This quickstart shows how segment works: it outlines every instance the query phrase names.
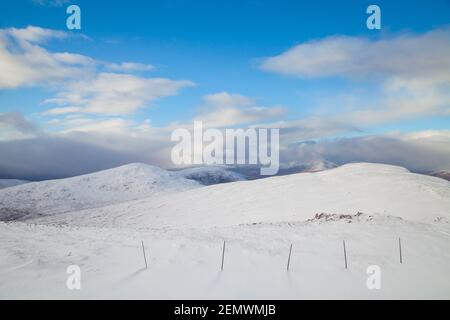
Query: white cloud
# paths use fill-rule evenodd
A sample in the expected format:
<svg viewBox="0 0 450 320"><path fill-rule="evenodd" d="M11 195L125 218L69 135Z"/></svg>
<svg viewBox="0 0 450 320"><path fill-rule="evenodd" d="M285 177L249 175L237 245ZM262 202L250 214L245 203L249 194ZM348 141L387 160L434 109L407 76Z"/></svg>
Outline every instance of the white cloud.
<svg viewBox="0 0 450 320"><path fill-rule="evenodd" d="M73 82L67 85L54 97L45 101L45 103L49 103L56 104L62 107L69 106L79 108L79 111L86 113L91 113L115 115L120 115L132 113L138 109L146 106L151 102L159 98L176 95L180 89L187 87L193 86L193 82L182 80L178 81L164 78L145 78L127 74L105 73L99 73L95 77L81 81Z"/></svg>
<svg viewBox="0 0 450 320"><path fill-rule="evenodd" d="M107 64L107 69L108 69L115 72L125 72L144 71L150 71L155 69L154 65L148 64L137 63L131 62L123 62L118 64L114 63L110 64Z"/></svg>
<svg viewBox="0 0 450 320"><path fill-rule="evenodd" d="M29 26L21 29L16 28L12 28L2 29L1 31L3 35L8 35L15 39L25 43L25 42L36 43L43 43L51 39L62 39L68 37L68 34L62 31L47 29L33 26Z"/></svg>
<svg viewBox="0 0 450 320"><path fill-rule="evenodd" d="M29 26L29 27L22 29L11 28L7 29L0 29L0 89L9 89L27 86L42 86L52 84L56 84L61 81L77 78L90 73L94 64L93 59L82 55L64 52L60 53L52 53L39 45L51 39L60 39L64 38L68 35L63 32Z"/></svg>
<svg viewBox="0 0 450 320"><path fill-rule="evenodd" d="M257 105L252 99L242 95L236 94L232 94L225 92L219 93L208 95L203 98L204 104L202 108L201 107L202 114L196 117L196 120L202 120L206 126L213 127L221 127L232 126L240 124L247 124L278 117L286 111L281 107L262 107Z"/></svg>
<svg viewBox="0 0 450 320"><path fill-rule="evenodd" d="M323 114L313 114L302 119L282 121L257 125L267 127L278 128L282 128L281 133L286 140L293 142L308 139L317 139L347 133L354 133L363 132L367 129L379 125L401 121L416 119L424 117L450 116L449 101L449 94L445 93L437 93L431 89L427 91L406 92L401 94L393 95L386 94L374 102L364 100L364 97L357 99L357 107L348 109L342 106L343 111ZM329 103L330 105L339 104L338 100L333 101L331 96Z"/></svg>
<svg viewBox="0 0 450 320"><path fill-rule="evenodd" d="M47 122L47 126L52 129L53 134L60 135L65 135L73 133L89 133L96 134L101 133L108 134L118 134L131 137L131 136L149 139L152 133L157 132L150 125L150 120L145 120L142 122L138 122L131 119L126 119L119 117L90 117L86 115L72 114L62 118L53 118ZM163 127L158 129L162 131Z"/></svg>
<svg viewBox="0 0 450 320"><path fill-rule="evenodd" d="M255 104L253 100L245 96L238 94L232 94L225 92L216 93L204 96L203 99L207 106L212 106L215 108L230 108L246 107Z"/></svg>
<svg viewBox="0 0 450 320"><path fill-rule="evenodd" d="M0 29L0 89L9 89L36 86L49 87L57 93L52 97L43 102L54 104L53 108L42 113L44 115L58 115L77 112L113 115L129 114L140 108L145 107L155 100L164 97L176 95L180 89L193 86L193 82L182 80L173 80L165 78L154 78L135 76L126 72L147 71L153 69L153 65L130 62L116 63L100 62L90 57L78 54L66 52L52 52L43 47L44 43L52 39L61 39L70 36L64 32L30 26L23 29L10 28L6 29ZM106 69L118 72L101 72Z"/></svg>
<svg viewBox="0 0 450 320"><path fill-rule="evenodd" d="M53 55L56 60L62 63L81 66L94 66L98 63L95 60L89 57L83 55L64 52L65 53L54 53Z"/></svg>
<svg viewBox="0 0 450 320"><path fill-rule="evenodd" d="M115 133L125 133L131 129L132 129L132 122L121 118L96 119L81 117L78 118L66 119L61 123L64 125L64 129L59 133L80 132L92 132Z"/></svg>
<svg viewBox="0 0 450 320"><path fill-rule="evenodd" d="M52 115L54 116L80 112L82 111L82 109L78 107L64 107L60 108L55 108L47 110L41 114L45 115Z"/></svg>
<svg viewBox="0 0 450 320"><path fill-rule="evenodd" d="M356 124L348 122L344 119L329 117L310 116L302 119L292 120L284 120L270 123L256 124L255 127L275 128L280 129L280 134L285 144L299 142L297 141L324 138L334 136L342 133L355 132L359 132L363 130Z"/></svg>
<svg viewBox="0 0 450 320"><path fill-rule="evenodd" d="M339 76L352 78L385 77L400 85L407 82L425 84L448 83L450 79L450 29L430 31L424 34L411 34L395 36L389 39L371 40L359 37L338 36L325 38L320 40L310 41L296 46L277 56L268 58L262 62L261 69L282 74L307 78Z"/></svg>

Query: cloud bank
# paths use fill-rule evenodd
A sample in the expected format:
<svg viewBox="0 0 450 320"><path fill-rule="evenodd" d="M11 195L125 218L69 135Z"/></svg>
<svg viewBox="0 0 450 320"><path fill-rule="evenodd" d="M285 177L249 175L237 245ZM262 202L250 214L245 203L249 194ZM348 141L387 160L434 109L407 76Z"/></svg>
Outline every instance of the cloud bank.
<svg viewBox="0 0 450 320"><path fill-rule="evenodd" d="M143 72L155 69L152 65L131 62L113 63L98 61L94 58L83 55L65 52L52 52L45 48L45 44L52 40L62 40L72 36L65 32L30 26L22 29L11 28L7 29L0 29L0 89L12 89L24 87L45 87L57 92L54 97L47 99L42 103L55 106L42 114L47 115L59 115L69 113L89 113L107 115L130 114L140 108L149 107L152 102L160 98L175 95L183 88L194 86L193 82L186 80L174 80L166 78L155 78L132 74L132 72Z"/></svg>
<svg viewBox="0 0 450 320"><path fill-rule="evenodd" d="M79 130L81 123L74 124L74 129L69 128L63 133L52 134L44 133L19 114L3 114L0 118L0 127L28 134L27 138L0 141L0 149L2 153L0 160L0 178L10 178L36 180L67 177L113 167L132 162L142 162L172 169L170 154L173 144L170 140L171 128L152 128L148 122L141 124L124 122L121 118L114 122L97 123L86 121L84 130ZM280 153L280 160L283 167L293 167L312 163L331 162L339 165L351 162L370 162L400 165L416 172L427 172L450 170L450 130L432 130L405 134L394 133L348 138L333 138L316 141L305 141L297 143L282 143Z"/></svg>
<svg viewBox="0 0 450 320"><path fill-rule="evenodd" d="M440 83L448 83L450 76L448 72L450 68L450 29L441 29L431 31L424 34L410 34L395 36L389 39L370 40L362 37L337 36L311 41L298 45L275 57L266 58L260 66L263 70L291 76L307 78L340 76L351 78L383 77L388 78L396 85L428 85Z"/></svg>

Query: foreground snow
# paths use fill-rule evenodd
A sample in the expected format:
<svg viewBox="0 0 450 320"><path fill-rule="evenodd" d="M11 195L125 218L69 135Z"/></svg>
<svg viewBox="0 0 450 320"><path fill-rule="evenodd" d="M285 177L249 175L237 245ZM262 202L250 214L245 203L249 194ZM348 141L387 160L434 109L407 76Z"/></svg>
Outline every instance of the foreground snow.
<svg viewBox="0 0 450 320"><path fill-rule="evenodd" d="M71 197L58 197L68 193L58 187L41 188L47 184L37 184L27 193L22 192L27 185L5 189L0 194L0 200L4 208L26 207L25 222L0 223L0 298L65 298L69 299L88 298L217 299L351 299L398 299L403 298L450 299L450 182L437 178L414 174L400 167L369 164L353 164L321 172L298 174L252 181L243 181L211 186L204 186L162 170L133 165L94 174L94 178L76 177L70 185ZM78 264L82 273L82 289L73 291L66 289L66 267ZM366 269L370 264L381 267L381 290L368 290ZM222 240L226 240L225 269L220 273ZM342 240L347 244L349 270L344 268ZM142 239L146 245L149 268L145 270L141 244ZM294 247L290 271L285 270L291 242ZM402 239L404 264L399 263L398 238Z"/></svg>
<svg viewBox="0 0 450 320"><path fill-rule="evenodd" d="M67 299L92 298L213 299L348 299L352 298L371 299L425 298L450 299L450 280L448 273L450 262L450 230L447 224L430 225L408 222L392 217L381 217L370 219L363 215L351 223L345 220L323 222L317 221L298 223L273 223L202 229L150 229L138 231L131 229L82 228L28 225L20 223L0 224L1 257L0 272L0 298L62 298ZM81 268L81 291L66 289L66 267L76 264ZM381 269L381 290L368 290L366 268L370 265L379 265ZM346 239L349 269L345 270L342 249L342 239ZM145 270L140 240L146 244L149 268ZM290 242L294 244L290 271L285 270ZM399 263L397 238L402 237L404 264ZM220 272L222 239L226 241L224 272Z"/></svg>

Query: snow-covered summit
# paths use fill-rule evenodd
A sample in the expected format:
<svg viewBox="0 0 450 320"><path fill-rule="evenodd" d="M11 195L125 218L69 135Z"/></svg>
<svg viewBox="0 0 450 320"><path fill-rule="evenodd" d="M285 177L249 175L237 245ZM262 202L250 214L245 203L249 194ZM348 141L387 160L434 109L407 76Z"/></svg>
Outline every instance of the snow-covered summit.
<svg viewBox="0 0 450 320"><path fill-rule="evenodd" d="M13 220L98 207L133 200L192 189L201 186L199 183L184 178L179 175L157 167L139 163L135 163L115 168L70 178L30 183L0 190L0 220Z"/></svg>

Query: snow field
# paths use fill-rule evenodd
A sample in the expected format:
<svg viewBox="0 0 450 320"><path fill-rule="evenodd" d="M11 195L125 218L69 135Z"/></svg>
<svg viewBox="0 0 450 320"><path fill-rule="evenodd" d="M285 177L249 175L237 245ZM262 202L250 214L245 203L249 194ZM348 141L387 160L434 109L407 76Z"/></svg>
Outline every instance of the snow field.
<svg viewBox="0 0 450 320"><path fill-rule="evenodd" d="M149 229L145 230L80 228L18 224L0 224L0 240L8 242L8 246L2 246L2 256L10 257L0 264L0 298L52 298L75 299L87 298L114 299L122 298L181 299L334 299L429 298L446 299L450 298L450 281L448 275L450 260L450 233L447 225L424 225L387 217L379 220L350 223L342 221L245 225L232 227L176 230ZM66 288L66 268L71 264L80 265L82 273L82 289L71 291ZM366 267L373 264L380 265L382 272L382 290L368 290L366 286ZM344 268L342 239L346 239L349 269ZM404 262L400 265L398 254L398 236L402 237ZM224 271L220 272L222 240L226 241ZM290 242L293 246L290 272L285 271ZM141 239L145 244L149 268L145 269L141 245Z"/></svg>

